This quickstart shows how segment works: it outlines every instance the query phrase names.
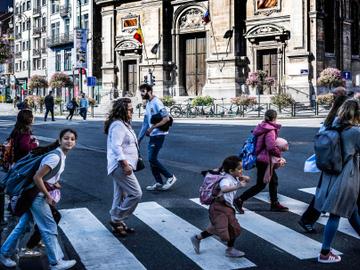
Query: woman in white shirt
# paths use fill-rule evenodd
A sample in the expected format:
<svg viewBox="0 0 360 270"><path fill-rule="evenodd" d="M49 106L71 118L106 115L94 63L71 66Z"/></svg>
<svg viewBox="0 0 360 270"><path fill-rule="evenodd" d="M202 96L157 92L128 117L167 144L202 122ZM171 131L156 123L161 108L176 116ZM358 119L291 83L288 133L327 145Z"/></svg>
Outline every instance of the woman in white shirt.
<svg viewBox="0 0 360 270"><path fill-rule="evenodd" d="M108 175L111 175L113 179L114 190L112 207L110 211L111 219L110 224L115 232L121 236L125 236L129 233L134 232L134 228L129 228L124 222L135 210L142 197L142 191L138 181L134 173L137 165L139 154L136 135L131 126L131 122L133 109L130 98L122 98L114 101L113 106L105 123L104 128L104 132L108 135L107 142L107 167Z"/></svg>

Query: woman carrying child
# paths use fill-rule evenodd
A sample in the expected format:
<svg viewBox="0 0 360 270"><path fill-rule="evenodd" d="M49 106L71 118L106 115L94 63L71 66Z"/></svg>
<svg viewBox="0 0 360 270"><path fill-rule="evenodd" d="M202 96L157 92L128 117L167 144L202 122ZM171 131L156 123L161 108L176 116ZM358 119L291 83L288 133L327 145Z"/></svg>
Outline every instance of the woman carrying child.
<svg viewBox="0 0 360 270"><path fill-rule="evenodd" d="M238 189L244 187L249 180L248 176L242 176L242 164L240 159L236 156L231 156L224 159L222 166L219 170L224 172L224 175L219 182L219 186L220 190L219 194L210 205L209 212L210 223L207 229L197 235L190 238L195 251L198 255L200 252L200 241L214 234L218 235L222 241L227 242L227 248L224 254L229 257L241 257L245 255L243 252L235 248L234 245L236 239L240 234L241 229L235 215L235 211L233 203L234 197Z"/></svg>

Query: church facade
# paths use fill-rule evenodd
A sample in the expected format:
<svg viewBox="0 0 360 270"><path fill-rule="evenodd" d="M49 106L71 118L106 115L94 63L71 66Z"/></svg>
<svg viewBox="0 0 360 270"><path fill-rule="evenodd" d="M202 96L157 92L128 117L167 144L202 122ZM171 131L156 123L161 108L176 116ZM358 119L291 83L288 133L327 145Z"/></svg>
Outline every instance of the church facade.
<svg viewBox="0 0 360 270"><path fill-rule="evenodd" d="M262 70L275 79L275 85L260 93L266 97L280 92L289 92L295 99L303 101L314 99L320 90L317 84L317 78L322 70L327 67L335 67L350 74L347 83L349 87L358 84L360 71L359 44L359 0L302 0L296 1L274 0L210 0L206 1L168 0L159 1L153 0L124 1L94 0L101 10L102 61L101 65L103 88L107 92L116 89L120 96L135 96L138 86L146 80L155 80L154 91L159 96L170 95L180 99L191 97L209 95L215 98L229 98L244 94L256 94L253 89L246 86L245 81L250 71Z"/></svg>

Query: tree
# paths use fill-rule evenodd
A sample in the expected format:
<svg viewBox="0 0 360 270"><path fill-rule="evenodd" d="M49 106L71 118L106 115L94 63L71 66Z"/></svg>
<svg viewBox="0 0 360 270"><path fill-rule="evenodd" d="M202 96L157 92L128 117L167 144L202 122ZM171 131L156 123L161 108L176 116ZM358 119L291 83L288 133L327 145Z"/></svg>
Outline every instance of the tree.
<svg viewBox="0 0 360 270"><path fill-rule="evenodd" d="M9 39L4 37L0 37L0 64L2 64L6 63L7 60L11 58L12 54L11 53L11 47L9 41Z"/></svg>

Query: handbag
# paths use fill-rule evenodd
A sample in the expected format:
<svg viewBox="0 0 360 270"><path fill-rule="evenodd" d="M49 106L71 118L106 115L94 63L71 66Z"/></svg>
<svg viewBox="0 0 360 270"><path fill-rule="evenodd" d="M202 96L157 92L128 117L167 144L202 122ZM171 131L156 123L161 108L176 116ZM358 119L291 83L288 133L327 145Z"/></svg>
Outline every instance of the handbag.
<svg viewBox="0 0 360 270"><path fill-rule="evenodd" d="M137 140L136 136L134 134L126 124L124 123L125 125L133 136L134 136L135 140L135 143L137 148L138 154L138 158L136 166L136 168L132 171L137 172L143 170L145 167L145 165L142 157L141 156Z"/></svg>
<svg viewBox="0 0 360 270"><path fill-rule="evenodd" d="M316 157L314 153L313 155L308 158L305 162L304 167L304 172L313 173L317 173L321 171L317 168L316 163Z"/></svg>

